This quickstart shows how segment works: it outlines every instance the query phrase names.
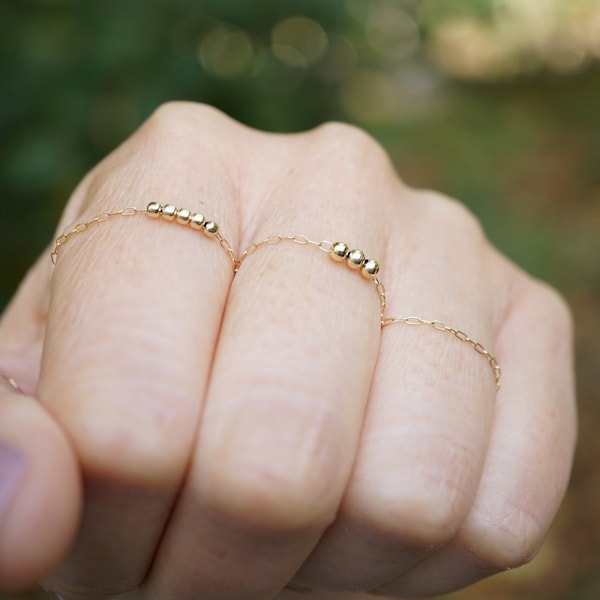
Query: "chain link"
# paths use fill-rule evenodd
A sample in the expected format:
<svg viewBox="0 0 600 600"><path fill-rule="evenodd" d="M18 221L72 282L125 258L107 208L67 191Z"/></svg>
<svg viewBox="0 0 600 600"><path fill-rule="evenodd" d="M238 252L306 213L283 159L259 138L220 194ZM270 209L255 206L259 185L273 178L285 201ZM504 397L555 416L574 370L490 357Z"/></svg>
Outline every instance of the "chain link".
<svg viewBox="0 0 600 600"><path fill-rule="evenodd" d="M313 245L326 252L331 252L332 243L328 241L317 242L310 240L307 236L298 234L294 235L283 235L278 234L274 235L271 235L259 241L252 242L240 255L236 262L236 266L235 271L237 272L247 257L253 254L261 247L267 245L275 245L285 241L292 242L301 245Z"/></svg>
<svg viewBox="0 0 600 600"><path fill-rule="evenodd" d="M145 209L140 209L133 207L127 207L120 210L106 212L98 215L86 221L76 223L68 227L63 234L56 239L54 247L51 253L51 260L54 265L57 263L59 250L73 236L84 232L93 224L107 221L112 218L120 216L132 216L139 213L145 213Z"/></svg>
<svg viewBox="0 0 600 600"><path fill-rule="evenodd" d="M438 331L449 333L455 337L460 341L469 345L479 354L483 356L488 362L492 370L495 379L496 389L500 388L501 370L496 360L486 348L482 344L471 339L467 334L448 325L438 320L429 320L414 316L394 318L382 319L382 328L393 324L420 325L428 326Z"/></svg>
<svg viewBox="0 0 600 600"><path fill-rule="evenodd" d="M234 274L236 271L236 266L237 262L236 259L235 254L229 243L226 238L224 238L220 233L216 233L215 237L218 241L220 245L225 252L229 258L232 264L234 270Z"/></svg>

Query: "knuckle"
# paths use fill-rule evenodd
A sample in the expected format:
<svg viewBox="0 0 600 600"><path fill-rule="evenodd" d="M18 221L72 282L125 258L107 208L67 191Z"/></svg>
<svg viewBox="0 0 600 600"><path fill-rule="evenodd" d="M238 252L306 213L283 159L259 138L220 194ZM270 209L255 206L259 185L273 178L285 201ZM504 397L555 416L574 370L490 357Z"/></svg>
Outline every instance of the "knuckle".
<svg viewBox="0 0 600 600"><path fill-rule="evenodd" d="M309 133L315 136L320 144L336 154L345 158L348 162L350 167L354 167L357 162L364 164L371 161L382 163L391 166L389 157L378 141L365 131L356 126L340 122L328 122L321 125Z"/></svg>
<svg viewBox="0 0 600 600"><path fill-rule="evenodd" d="M229 520L242 526L268 530L301 531L326 527L332 520L335 510L332 502L328 500L327 479L324 474L312 472L299 473L281 469L274 465L262 464L249 464L246 459L238 462L231 461L203 469L204 498L211 509Z"/></svg>
<svg viewBox="0 0 600 600"><path fill-rule="evenodd" d="M540 314L543 314L549 323L554 334L558 337L567 339L571 338L574 326L572 312L568 304L564 298L556 289L545 283L540 281L535 281L532 285L531 292L533 296L532 300L539 309Z"/></svg>
<svg viewBox="0 0 600 600"><path fill-rule="evenodd" d="M463 238L468 239L476 243L487 243L486 237L482 226L480 222L470 209L460 202L451 198L428 190L420 192L420 200L428 212L428 215L431 221L439 223L447 230L455 233Z"/></svg>
<svg viewBox="0 0 600 600"><path fill-rule="evenodd" d="M200 126L204 134L208 133L216 125L220 125L229 120L222 112L215 108L204 104L190 102L172 101L161 105L155 110L146 122L143 129L151 136L162 138L174 135L196 135ZM208 123L212 127L204 127Z"/></svg>
<svg viewBox="0 0 600 600"><path fill-rule="evenodd" d="M249 465L245 463L239 467L234 464L222 465L220 469L212 469L203 477L210 496L204 498L211 509L236 524L267 530L283 531L308 530L326 527L332 519L331 512L326 502L316 501L323 498L323 484L313 478L306 478L277 472L267 466Z"/></svg>
<svg viewBox="0 0 600 600"><path fill-rule="evenodd" d="M338 451L323 433L305 428L302 439L298 438L295 443L283 444L269 431L251 432L252 446L239 441L245 434L236 430L226 437L230 442L220 448L214 446L201 448L200 458L197 463L202 489L203 500L211 511L240 526L270 531L306 531L324 528L333 521L342 491L343 484L339 476L339 461L330 459Z"/></svg>
<svg viewBox="0 0 600 600"><path fill-rule="evenodd" d="M345 142L351 142L352 145L378 145L374 138L362 129L352 124L338 121L330 121L320 125L313 130L316 135L322 140L329 141L336 143L340 141Z"/></svg>
<svg viewBox="0 0 600 600"><path fill-rule="evenodd" d="M510 515L494 516L484 515L482 520L469 532L469 536L473 541L472 546L474 551L492 570L496 571L514 568L525 565L535 558L543 542L546 530L535 516L522 509L514 509Z"/></svg>
<svg viewBox="0 0 600 600"><path fill-rule="evenodd" d="M164 134L180 128L188 126L190 114L195 114L198 106L190 103L168 102L158 107L149 118L146 123L146 128L156 134Z"/></svg>
<svg viewBox="0 0 600 600"><path fill-rule="evenodd" d="M444 545L455 535L471 505L475 476L478 471L477 460L467 447L444 436L443 453L430 456L424 464L418 455L407 462L403 476L399 476L397 464L381 465L376 469L358 465L356 469L356 475L345 502L353 514L361 514L375 531L386 531L398 543L424 548Z"/></svg>
<svg viewBox="0 0 600 600"><path fill-rule="evenodd" d="M364 218L375 219L386 211L394 206L397 193L404 185L385 150L374 138L356 126L338 122L328 122L306 133L304 139L304 159L313 177L320 177L337 190L343 190L343 193L330 193L327 205L334 219L351 210L353 220L359 221Z"/></svg>
<svg viewBox="0 0 600 600"><path fill-rule="evenodd" d="M63 407L61 419L71 435L82 464L89 475L102 477L107 476L131 485L174 485L180 480L192 440L192 431L186 432L185 417L179 416L169 406L182 405L182 402L165 402L166 395L145 388L131 393L120 393L118 397L112 398L108 407L101 400L85 402L71 408ZM138 406L125 412L116 407L129 406Z"/></svg>
<svg viewBox="0 0 600 600"><path fill-rule="evenodd" d="M424 493L416 493L410 497L403 498L402 505L396 512L395 519L398 524L404 524L402 538L413 540L421 547L440 546L446 544L455 534L459 525L459 521L455 505L447 500Z"/></svg>

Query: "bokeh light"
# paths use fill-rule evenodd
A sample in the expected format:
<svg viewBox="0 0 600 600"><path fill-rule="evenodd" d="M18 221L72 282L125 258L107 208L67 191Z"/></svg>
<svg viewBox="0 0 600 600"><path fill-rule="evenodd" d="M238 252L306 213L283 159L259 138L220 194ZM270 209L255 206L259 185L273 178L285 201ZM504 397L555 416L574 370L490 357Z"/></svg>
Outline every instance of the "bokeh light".
<svg viewBox="0 0 600 600"><path fill-rule="evenodd" d="M474 11L466 15L464 10L448 11L442 20L436 12L433 0L426 0L422 13L423 20L431 25L430 49L434 60L452 76L468 79L492 80L543 70L565 73L576 72L599 58L600 36L600 3L596 0L577 0L570 2L555 0L498 0L489 3L487 14L481 15Z"/></svg>
<svg viewBox="0 0 600 600"><path fill-rule="evenodd" d="M418 47L420 40L420 33L419 26L413 15L403 8L401 3L391 0L379 0L372 4L366 20L365 35L367 41L377 52L387 59L392 60L400 60L410 55Z"/></svg>
<svg viewBox="0 0 600 600"><path fill-rule="evenodd" d="M241 29L229 25L221 24L208 32L201 41L199 48L199 58L204 68L209 72L225 79L233 79L248 73L252 64L254 49L250 35Z"/></svg>
<svg viewBox="0 0 600 600"><path fill-rule="evenodd" d="M326 52L328 45L327 34L320 24L314 20L302 17L291 17L276 24L272 31L271 37L273 54L284 63L293 67L304 68L317 62Z"/></svg>
<svg viewBox="0 0 600 600"><path fill-rule="evenodd" d="M331 83L340 82L346 79L355 71L358 61L358 54L354 44L350 38L337 34L331 34L329 37L329 42L327 50L318 65L318 72L321 78L326 81Z"/></svg>

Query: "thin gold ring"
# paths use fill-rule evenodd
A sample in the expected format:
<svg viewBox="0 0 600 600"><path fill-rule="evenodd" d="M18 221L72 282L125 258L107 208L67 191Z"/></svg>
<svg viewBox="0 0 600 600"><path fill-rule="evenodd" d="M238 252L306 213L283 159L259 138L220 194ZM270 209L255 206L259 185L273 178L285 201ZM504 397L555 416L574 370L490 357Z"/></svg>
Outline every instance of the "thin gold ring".
<svg viewBox="0 0 600 600"><path fill-rule="evenodd" d="M460 341L470 346L489 363L496 385L496 390L500 388L501 369L493 355L480 343L474 340L464 332L438 320L431 320L416 316L386 317L387 300L385 287L378 277L380 266L377 260L370 258L360 249L353 249L345 242L315 241L302 234L275 234L250 244L237 258L229 242L221 235L218 224L199 213L194 212L186 208L178 208L172 204L162 204L152 201L144 208L129 207L100 214L88 220L73 224L60 236L56 239L51 255L52 264L56 264L60 248L68 242L71 237L86 232L90 226L118 217L129 217L139 214L144 214L154 219L169 221L201 231L209 237L216 239L230 260L235 277L245 259L262 247L274 245L284 242L290 242L305 246L313 246L328 254L334 261L344 263L351 269L359 272L374 284L380 304L380 325L382 329L395 324L428 326L440 332L452 335ZM3 377L16 391L21 390L13 379Z"/></svg>

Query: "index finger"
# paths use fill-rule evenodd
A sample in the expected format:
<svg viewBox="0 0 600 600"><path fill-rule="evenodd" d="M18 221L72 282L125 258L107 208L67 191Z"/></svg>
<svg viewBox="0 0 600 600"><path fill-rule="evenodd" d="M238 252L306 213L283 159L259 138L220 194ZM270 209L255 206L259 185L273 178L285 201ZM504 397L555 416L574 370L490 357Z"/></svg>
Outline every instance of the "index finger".
<svg viewBox="0 0 600 600"><path fill-rule="evenodd" d="M66 598L106 597L137 587L145 575L185 471L203 401L206 382L225 301L234 270L220 243L185 225L126 212L104 221L107 214L129 206L144 207L151 199L204 213L211 219L229 224L233 232L237 218L230 201L234 196L233 178L215 148L230 123L215 111L188 106L163 108L95 172L89 181L81 221L88 222L95 215L103 216L79 235L73 235L61 246L52 282L51 299L40 383L40 398L51 408L70 434L83 466L87 494L82 526L69 558L49 584Z"/></svg>

